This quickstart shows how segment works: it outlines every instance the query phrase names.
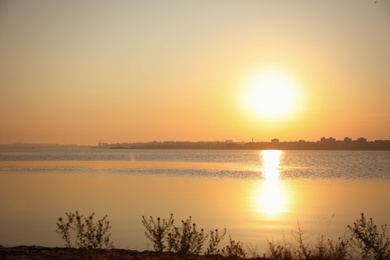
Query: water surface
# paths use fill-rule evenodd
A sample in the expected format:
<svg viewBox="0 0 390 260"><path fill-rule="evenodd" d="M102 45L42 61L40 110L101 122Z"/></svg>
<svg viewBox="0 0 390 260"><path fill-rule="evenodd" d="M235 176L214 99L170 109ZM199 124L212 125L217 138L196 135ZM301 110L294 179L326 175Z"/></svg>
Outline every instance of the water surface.
<svg viewBox="0 0 390 260"><path fill-rule="evenodd" d="M307 231L308 239L316 239L319 233L331 238L337 238L345 233L347 225L359 218L362 212L371 217L379 224L390 223L390 207L386 200L390 197L390 153L371 151L264 151L130 150L27 149L23 150L0 150L0 244L7 246L24 244L29 245L60 246L64 244L59 235L55 233L57 219L66 212L78 210L86 216L95 211L97 219L107 214L112 226L112 240L116 247L143 250L152 247L145 237L141 219L142 215L168 218L172 212L177 222L191 216L194 222L206 230L227 228L228 234L246 244L263 248L266 240L279 240L283 237L291 239L291 232L296 230L298 225Z"/></svg>

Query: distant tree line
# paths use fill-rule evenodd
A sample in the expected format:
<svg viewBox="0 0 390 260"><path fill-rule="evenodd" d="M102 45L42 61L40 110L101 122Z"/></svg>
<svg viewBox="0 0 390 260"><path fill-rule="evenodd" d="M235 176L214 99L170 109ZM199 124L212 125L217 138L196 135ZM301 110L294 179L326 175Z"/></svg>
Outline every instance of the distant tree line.
<svg viewBox="0 0 390 260"><path fill-rule="evenodd" d="M234 142L231 140L211 142L203 141L199 142L179 141L173 141L137 143L118 143L114 144L102 143L98 144L97 148L124 149L205 149L238 150L258 150L269 149L292 150L390 150L390 140L383 140L367 141L366 138L360 138L353 140L347 137L342 140L337 140L331 137L327 138L323 137L318 141L306 141L302 140L296 141L290 141L282 142L275 138L268 142Z"/></svg>

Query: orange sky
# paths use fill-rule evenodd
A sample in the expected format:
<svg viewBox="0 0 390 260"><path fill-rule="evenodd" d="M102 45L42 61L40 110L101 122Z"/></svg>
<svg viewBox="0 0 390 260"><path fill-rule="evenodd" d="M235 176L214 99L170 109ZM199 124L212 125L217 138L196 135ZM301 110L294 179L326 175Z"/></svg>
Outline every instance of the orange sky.
<svg viewBox="0 0 390 260"><path fill-rule="evenodd" d="M283 141L303 139L318 140L323 136L341 139L348 136L354 139L363 136L370 140L390 138L390 1L385 0L305 1L147 1L98 1L4 0L0 4L0 143L26 142L30 143L95 144L100 141L109 143L146 141L183 140L194 141L203 140L266 141L276 137ZM247 89L247 79L268 69L276 70L295 82L294 90L299 96L290 112L275 118L264 117L249 107L244 97Z"/></svg>

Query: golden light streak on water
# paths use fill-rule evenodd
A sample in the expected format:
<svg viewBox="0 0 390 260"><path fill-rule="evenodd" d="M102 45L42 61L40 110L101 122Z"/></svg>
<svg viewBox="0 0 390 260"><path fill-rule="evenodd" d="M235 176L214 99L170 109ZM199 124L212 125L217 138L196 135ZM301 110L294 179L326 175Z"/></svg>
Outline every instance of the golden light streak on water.
<svg viewBox="0 0 390 260"><path fill-rule="evenodd" d="M265 214L270 217L275 217L277 214L288 211L288 193L285 187L280 179L280 173L279 169L280 165L280 160L283 152L278 150L263 150L261 154L262 165L261 172L263 179L263 181L259 183L258 188L254 191L255 204L255 208L259 211Z"/></svg>

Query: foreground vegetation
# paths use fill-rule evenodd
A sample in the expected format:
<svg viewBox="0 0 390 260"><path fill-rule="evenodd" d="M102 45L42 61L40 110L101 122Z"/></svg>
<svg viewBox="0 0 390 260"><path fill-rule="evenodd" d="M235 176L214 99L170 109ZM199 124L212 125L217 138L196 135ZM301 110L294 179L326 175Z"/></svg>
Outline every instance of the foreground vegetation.
<svg viewBox="0 0 390 260"><path fill-rule="evenodd" d="M324 260L350 260L354 259L375 260L390 260L390 241L386 234L387 225L376 226L372 219L367 219L363 214L352 225L348 225L348 231L346 235L334 241L320 236L314 245L305 241L304 233L299 226L295 236L295 242L289 242L285 241L279 244L272 242L268 242L268 251L260 254L256 249L245 247L243 243L233 240L230 235L226 246L220 247L221 241L226 237L226 229L221 232L217 230L211 230L206 233L203 229L199 229L190 217L176 225L172 213L169 219L165 219L149 217L149 218L142 217L142 223L146 229L145 235L152 243L156 254L166 259L174 257L178 258L205 259L209 258L216 259L222 258L235 259L242 259L249 258L253 259L298 260L302 259L309 260L315 259ZM66 213L66 220L59 218L57 225L57 231L65 241L65 246L69 248L78 248L82 250L92 250L95 254L98 250L115 248L110 240L111 233L107 233L111 227L105 216L95 223L93 219L94 214L86 218L81 215L76 210L76 213Z"/></svg>

